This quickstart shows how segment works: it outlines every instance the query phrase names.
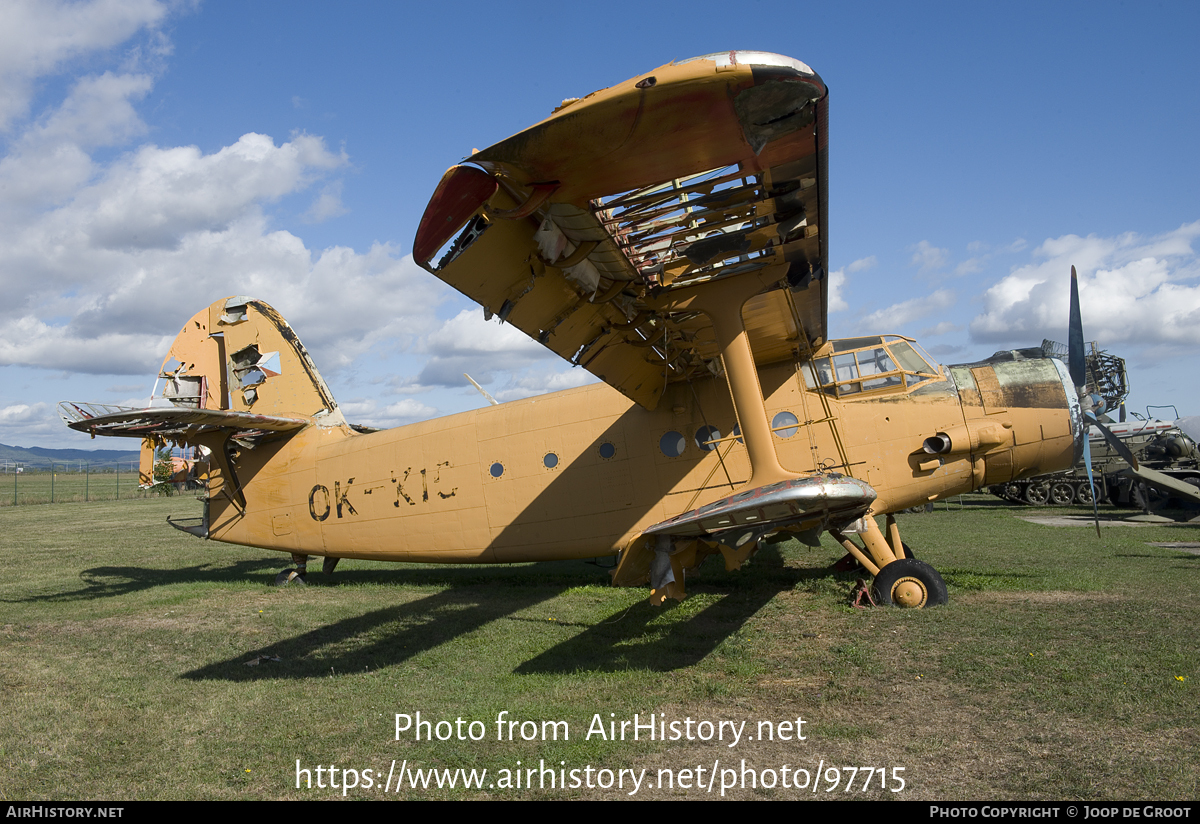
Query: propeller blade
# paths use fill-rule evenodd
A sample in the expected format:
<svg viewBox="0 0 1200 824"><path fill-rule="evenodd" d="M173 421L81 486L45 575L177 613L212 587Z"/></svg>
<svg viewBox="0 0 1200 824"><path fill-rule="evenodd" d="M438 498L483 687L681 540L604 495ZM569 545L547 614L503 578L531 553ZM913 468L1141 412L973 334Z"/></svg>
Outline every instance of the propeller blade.
<svg viewBox="0 0 1200 824"><path fill-rule="evenodd" d="M1094 522L1098 539L1101 539L1101 535L1098 518L1097 488L1094 480L1090 448L1090 440L1085 437L1084 448L1084 459L1088 482L1091 488L1094 514Z"/></svg>
<svg viewBox="0 0 1200 824"><path fill-rule="evenodd" d="M1120 456L1135 470L1139 469L1138 460L1125 443L1113 433L1091 413L1085 413L1085 419L1100 430L1105 439ZM1090 451L1084 454L1090 454Z"/></svg>
<svg viewBox="0 0 1200 824"><path fill-rule="evenodd" d="M1071 271L1071 282L1068 339L1068 363L1070 376L1076 387L1082 390L1086 383L1085 346L1082 326L1076 269L1072 264Z"/></svg>

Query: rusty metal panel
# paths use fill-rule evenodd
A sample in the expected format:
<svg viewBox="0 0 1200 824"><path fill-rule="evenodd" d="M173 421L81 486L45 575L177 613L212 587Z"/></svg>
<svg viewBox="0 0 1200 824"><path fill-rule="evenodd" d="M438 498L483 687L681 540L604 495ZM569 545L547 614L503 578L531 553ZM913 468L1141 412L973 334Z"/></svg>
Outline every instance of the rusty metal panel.
<svg viewBox="0 0 1200 824"><path fill-rule="evenodd" d="M983 366L970 369L986 414L994 414L1003 412L1008 408L1007 400L998 380L994 368L990 366Z"/></svg>

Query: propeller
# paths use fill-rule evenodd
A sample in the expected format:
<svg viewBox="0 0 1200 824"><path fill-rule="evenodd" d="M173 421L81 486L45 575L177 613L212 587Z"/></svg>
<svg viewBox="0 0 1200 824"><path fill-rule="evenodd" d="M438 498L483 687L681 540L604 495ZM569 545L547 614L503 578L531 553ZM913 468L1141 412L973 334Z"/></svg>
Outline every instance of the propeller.
<svg viewBox="0 0 1200 824"><path fill-rule="evenodd" d="M1136 471L1139 467L1137 459L1128 446L1101 422L1098 416L1105 411L1105 402L1101 395L1087 392L1086 355L1082 325L1076 268L1072 265L1071 276L1068 339L1068 370L1079 397L1085 426L1096 426L1110 445ZM1089 484L1095 489L1090 449L1085 428L1084 459ZM1093 494L1094 520L1098 537L1100 537L1097 496Z"/></svg>

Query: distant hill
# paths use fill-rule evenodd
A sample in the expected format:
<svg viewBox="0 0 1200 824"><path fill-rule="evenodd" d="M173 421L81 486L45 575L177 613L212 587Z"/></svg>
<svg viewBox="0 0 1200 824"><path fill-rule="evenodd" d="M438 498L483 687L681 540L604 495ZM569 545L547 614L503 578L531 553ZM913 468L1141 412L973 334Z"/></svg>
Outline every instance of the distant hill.
<svg viewBox="0 0 1200 824"><path fill-rule="evenodd" d="M112 467L119 463L126 464L139 461L139 451L102 449L95 450L73 449L52 449L40 447L17 447L0 444L0 467L5 461L18 463L30 468L49 468L51 463L73 463L77 465L81 461L95 468Z"/></svg>

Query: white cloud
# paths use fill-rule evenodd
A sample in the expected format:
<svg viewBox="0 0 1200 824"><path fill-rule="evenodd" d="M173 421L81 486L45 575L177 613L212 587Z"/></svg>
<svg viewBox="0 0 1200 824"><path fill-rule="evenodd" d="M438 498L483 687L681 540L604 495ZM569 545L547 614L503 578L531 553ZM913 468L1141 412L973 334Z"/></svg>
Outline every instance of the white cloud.
<svg viewBox="0 0 1200 824"><path fill-rule="evenodd" d="M927 240L922 240L911 248L913 252L911 264L919 267L919 271L923 274L935 271L945 266L949 258L949 251L932 245Z"/></svg>
<svg viewBox="0 0 1200 824"><path fill-rule="evenodd" d="M61 437L63 425L51 404L43 402L19 403L0 408L0 426L4 434L4 442L10 445L32 445L49 438Z"/></svg>
<svg viewBox="0 0 1200 824"><path fill-rule="evenodd" d="M828 312L835 312L847 310L848 305L843 296L846 282L846 275L844 270L840 269L831 272L828 282Z"/></svg>
<svg viewBox="0 0 1200 824"><path fill-rule="evenodd" d="M1080 299L1085 337L1107 347L1116 343L1187 345L1200 344L1200 264L1191 245L1200 232L1200 221L1148 239L1130 232L1113 238L1069 235L1045 241L1033 254L1037 262L1016 268L984 294L984 311L971 321L970 334L975 341L1010 344L1036 342L1040 337L1065 340L1069 297L1069 271L1073 263L1079 272Z"/></svg>
<svg viewBox="0 0 1200 824"><path fill-rule="evenodd" d="M496 398L501 401L515 400L564 390L597 382L597 378L582 368L569 368L559 371L537 371L517 377L505 388L493 393Z"/></svg>
<svg viewBox="0 0 1200 824"><path fill-rule="evenodd" d="M0 131L6 130L27 113L36 79L59 69L70 60L120 45L144 28L153 28L163 21L168 11L167 5L153 0L98 0L80 3L56 2L52 0L8 0L3 7L3 24L0 28Z"/></svg>
<svg viewBox="0 0 1200 824"><path fill-rule="evenodd" d="M0 424L10 425L14 423L40 420L49 406L43 402L33 404L15 404L0 409Z"/></svg>
<svg viewBox="0 0 1200 824"><path fill-rule="evenodd" d="M979 273L985 270L990 261L998 255L1005 254L1012 254L1023 250L1027 245L1025 239L1017 238L1009 244L996 248L980 241L973 241L967 244L967 251L971 253L971 257L959 263L954 270L954 275L959 276Z"/></svg>
<svg viewBox="0 0 1200 824"><path fill-rule="evenodd" d="M151 29L141 45L128 46L118 68L72 79L58 100L39 101L40 110L26 120L35 79L65 70L69 61L126 43L134 34L161 21L164 11L159 3L114 1L76 4L15 4L0 33L0 79L11 81L0 92L0 124L11 127L0 166L0 364L62 372L151 376L183 322L197 310L231 294L249 295L271 303L289 320L325 374L348 367L374 347L382 356L415 349L422 338L440 328L434 310L451 292L388 244L376 244L363 253L340 245L313 251L296 235L272 226L269 204L319 187L303 220L320 221L345 212L337 172L349 164L346 152L329 150L322 137L300 133L278 143L268 135L249 133L210 153L193 146L133 144L148 131L137 107L153 87L155 73L145 67L170 51L170 44ZM3 397L0 428L36 439L60 440L63 432L52 406ZM393 426L437 415L438 409L409 397L389 404L370 399L346 404L353 419L375 426ZM21 58L3 47L18 32L38 46ZM435 358L453 349L436 340L429 348ZM498 358L513 346L492 346Z"/></svg>
<svg viewBox="0 0 1200 824"><path fill-rule="evenodd" d="M149 145L114 164L100 182L81 191L70 205L51 217L51 228L75 230L87 236L88 245L95 248L120 249L172 248L189 232L218 230L262 204L307 187L318 174L346 163L346 155L329 153L321 138L302 134L277 147L269 136L251 133L213 154L204 156L196 146L162 149Z"/></svg>
<svg viewBox="0 0 1200 824"><path fill-rule="evenodd" d="M931 327L921 330L918 334L918 338L923 338L934 337L962 330L964 327L951 321L942 321Z"/></svg>
<svg viewBox="0 0 1200 824"><path fill-rule="evenodd" d="M413 399L404 399L384 406L374 399L354 399L349 401L340 401L339 406L348 422L379 428L391 428L428 419L437 415L438 410Z"/></svg>
<svg viewBox="0 0 1200 824"><path fill-rule="evenodd" d="M348 211L342 202L341 196L342 188L342 180L337 180L326 185L303 216L303 220L307 223L319 223L331 218L344 214Z"/></svg>
<svg viewBox="0 0 1200 824"><path fill-rule="evenodd" d="M973 257L963 261L956 266L953 273L958 276L977 273L983 270L988 256Z"/></svg>
<svg viewBox="0 0 1200 824"><path fill-rule="evenodd" d="M25 131L0 163L0 186L3 192L0 207L8 219L16 218L21 210L54 207L76 195L96 171L87 150L127 140L144 132L145 127L131 103L148 93L152 81L148 75L117 75L107 73L77 81L59 108Z"/></svg>
<svg viewBox="0 0 1200 824"><path fill-rule="evenodd" d="M907 300L877 311L867 316L860 322L859 327L863 329L900 333L912 322L949 309L957 301L953 291L943 289L926 296Z"/></svg>
<svg viewBox="0 0 1200 824"><path fill-rule="evenodd" d="M875 267L878 262L876 256L873 255L855 260L846 267L846 271L850 273L855 273L869 270Z"/></svg>
<svg viewBox="0 0 1200 824"><path fill-rule="evenodd" d="M77 81L64 100L21 133L0 163L0 353L0 362L89 373L144 374L154 369L184 319L219 297L247 293L277 305L315 350L326 349L326 364L336 367L348 363L378 341L391 337L405 343L432 328L432 310L445 291L391 246L377 245L363 255L339 246L314 254L292 233L270 230L263 204L302 190L348 161L345 152L329 152L321 138L300 133L279 146L268 136L252 133L209 155L194 147L143 146L101 167L88 154L93 147L126 141L144 130L132 104L151 88L149 76L104 74ZM333 182L317 205L325 217L336 211L338 186Z"/></svg>
<svg viewBox="0 0 1200 824"><path fill-rule="evenodd" d="M516 327L493 320L484 321L482 308L463 309L425 339L422 349L432 356L416 380L422 386L455 386L467 384L462 373L468 373L481 384L491 384L497 373L516 372L538 361L559 358L556 354L532 340Z"/></svg>

